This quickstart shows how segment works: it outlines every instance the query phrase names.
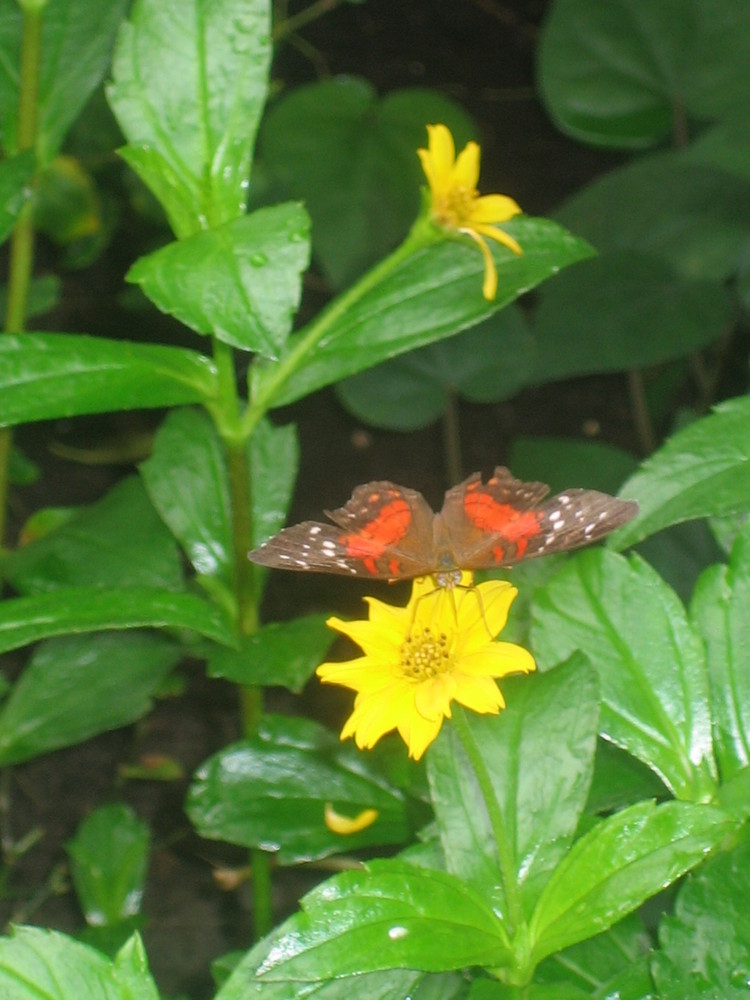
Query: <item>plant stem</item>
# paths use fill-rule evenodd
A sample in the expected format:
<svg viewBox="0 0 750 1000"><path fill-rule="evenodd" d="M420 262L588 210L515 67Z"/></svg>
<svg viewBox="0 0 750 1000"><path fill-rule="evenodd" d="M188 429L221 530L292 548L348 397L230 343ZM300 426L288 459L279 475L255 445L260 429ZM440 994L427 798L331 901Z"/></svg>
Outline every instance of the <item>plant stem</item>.
<svg viewBox="0 0 750 1000"><path fill-rule="evenodd" d="M295 335L293 348L274 367L267 370L264 377L259 383L242 421L242 433L248 436L270 408L278 394L285 384L303 365L308 356L340 318L369 291L380 283L418 250L441 237L433 234L428 224L420 217L403 243L391 254L379 262L361 277L355 285L332 301L310 324Z"/></svg>
<svg viewBox="0 0 750 1000"><path fill-rule="evenodd" d="M257 631L259 621L254 571L246 555L252 546L251 471L249 467L247 441L239 431L239 407L233 351L228 345L214 337L213 352L219 379L219 400L214 414L219 432L225 444L232 520L232 537L234 572L234 590L237 609L237 629L241 639ZM253 914L256 937L261 938L273 927L270 854L254 848L250 853L252 876ZM262 687L244 686L238 691L243 733L247 737L257 733L264 711Z"/></svg>
<svg viewBox="0 0 750 1000"><path fill-rule="evenodd" d="M517 874L510 843L507 836L506 827L488 769L477 745L464 711L460 705L454 704L452 711L452 723L472 767L485 803L492 828L497 850L507 911L504 915L510 938L518 930L524 919L518 887Z"/></svg>
<svg viewBox="0 0 750 1000"><path fill-rule="evenodd" d="M638 438L641 449L647 455L652 453L656 446L655 435L648 408L642 372L632 368L628 373L628 384L631 406Z"/></svg>
<svg viewBox="0 0 750 1000"><path fill-rule="evenodd" d="M41 12L24 10L23 19L19 81L19 100L17 146L19 151L33 148L36 143L38 88L41 46ZM11 237L9 253L9 264L5 329L16 334L24 329L34 250L34 235L31 206L27 205L21 214ZM3 427L0 431L0 546L5 536L5 529L10 459L12 447L12 430Z"/></svg>

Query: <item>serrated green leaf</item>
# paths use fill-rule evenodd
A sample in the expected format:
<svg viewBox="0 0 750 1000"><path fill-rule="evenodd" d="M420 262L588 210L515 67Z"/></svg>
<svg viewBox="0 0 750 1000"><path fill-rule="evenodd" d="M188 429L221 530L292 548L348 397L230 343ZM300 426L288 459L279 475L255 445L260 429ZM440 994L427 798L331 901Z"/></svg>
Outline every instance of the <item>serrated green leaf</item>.
<svg viewBox="0 0 750 1000"><path fill-rule="evenodd" d="M347 76L296 88L270 108L260 133L259 146L265 169L287 196L303 199L311 215L314 254L328 280L337 288L345 287L404 238L419 209L419 187L426 182L415 150L427 145L426 122L444 122L451 130L459 150L477 131L461 106L434 91L416 88L395 91L379 99L373 86L362 78Z"/></svg>
<svg viewBox="0 0 750 1000"><path fill-rule="evenodd" d="M129 1000L112 978L110 961L100 952L58 932L34 927L15 927L11 937L0 937L0 992L5 1000L71 1000L74 996L91 1000Z"/></svg>
<svg viewBox="0 0 750 1000"><path fill-rule="evenodd" d="M365 423L388 429L409 430L427 426L442 416L454 396L461 396L473 402L493 402L513 396L525 383L533 363L534 342L523 315L516 307L510 306L473 329L451 338L408 353L343 381L336 386L337 395L347 410Z"/></svg>
<svg viewBox="0 0 750 1000"><path fill-rule="evenodd" d="M32 195L31 183L36 167L36 160L32 151L26 150L24 152L0 161L0 243L4 242L13 229L23 207Z"/></svg>
<svg viewBox="0 0 750 1000"><path fill-rule="evenodd" d="M325 882L302 900L303 911L290 920L257 969L257 976L263 982L324 980L334 976L404 967L440 972L472 965L501 965L509 960L509 947L503 927L480 892L450 874L418 868L396 860L372 862L365 871L348 871Z"/></svg>
<svg viewBox="0 0 750 1000"><path fill-rule="evenodd" d="M537 340L533 381L541 383L590 373L622 371L651 366L684 356L717 340L731 323L735 303L721 281L690 278L677 274L668 263L654 256L634 251L614 251L565 271L546 285L534 317L534 330Z"/></svg>
<svg viewBox="0 0 750 1000"><path fill-rule="evenodd" d="M598 714L598 685L594 672L580 658L546 675L503 680L502 685L507 707L498 717L465 714L477 752L484 760L504 823L507 841L511 846L514 869L526 912L530 913L541 889L570 844L586 801L592 772ZM489 816L477 781L454 727L447 727L427 756L431 795L449 871L491 892L495 909L507 915L507 901L502 897L499 863Z"/></svg>
<svg viewBox="0 0 750 1000"><path fill-rule="evenodd" d="M29 663L0 710L0 760L4 766L26 760L65 746L72 746L100 733L129 724L145 715L152 706L152 698L182 654L178 644L159 634L132 631L126 634L102 633L52 639L36 647Z"/></svg>
<svg viewBox="0 0 750 1000"><path fill-rule="evenodd" d="M65 587L53 592L29 597L8 599L0 603L0 652L9 651L49 637L74 633L147 627L191 630L216 642L231 646L236 645L236 637L228 621L219 608L192 594L167 591L125 588L112 591L81 587Z"/></svg>
<svg viewBox="0 0 750 1000"><path fill-rule="evenodd" d="M150 832L148 827L130 807L118 803L100 807L88 815L79 825L74 836L65 846L71 863L71 874L79 902L89 925L98 927L114 925L140 912L149 853Z"/></svg>
<svg viewBox="0 0 750 1000"><path fill-rule="evenodd" d="M556 214L558 221L591 242L600 252L627 251L648 255L667 263L678 274L688 279L723 281L735 273L739 254L746 241L750 220L750 181L683 159L679 152L670 151L642 157L601 177L567 200Z"/></svg>
<svg viewBox="0 0 750 1000"><path fill-rule="evenodd" d="M698 581L690 610L692 619L699 629L705 643L711 695L713 741L722 780L727 781L740 770L750 765L750 681L746 654L750 647L750 532L738 537L733 547L730 565L716 565L705 571Z"/></svg>
<svg viewBox="0 0 750 1000"><path fill-rule="evenodd" d="M609 542L619 549L627 547L670 525L699 517L746 513L750 503L750 395L720 403L710 415L694 422L668 439L623 486L622 494L639 502L639 517L616 531Z"/></svg>
<svg viewBox="0 0 750 1000"><path fill-rule="evenodd" d="M265 208L167 245L136 262L128 271L127 280L137 284L162 311L174 316L198 333L215 335L221 340L236 347L274 359L290 332L301 294L301 273L307 268L309 257L309 221L303 207L297 203Z"/></svg>
<svg viewBox="0 0 750 1000"><path fill-rule="evenodd" d="M539 85L545 105L560 129L584 141L616 148L637 148L649 145L669 134L673 126L675 94L690 63L685 55L694 37L693 5L685 0L662 0L657 4L644 4L634 0L612 0L604 5L596 0L559 0L551 6L539 44Z"/></svg>
<svg viewBox="0 0 750 1000"><path fill-rule="evenodd" d="M498 273L498 296L488 303L481 294L483 258L476 247L449 240L418 250L332 322L323 339L318 341L300 368L273 391L272 403L275 407L298 399L317 389L417 347L436 342L479 323L563 267L592 255L590 246L548 220L518 217L503 226L524 248L521 256L493 245L492 250ZM269 365L259 371L255 388L260 392L276 378L276 367ZM279 362L300 346L305 330L291 336Z"/></svg>
<svg viewBox="0 0 750 1000"><path fill-rule="evenodd" d="M129 587L179 590L184 585L179 553L174 540L150 503L142 484L137 477L131 476L120 482L102 499L80 510L44 536L8 553L0 559L0 575L22 594L32 594L64 587L86 586L104 588Z"/></svg>
<svg viewBox="0 0 750 1000"><path fill-rule="evenodd" d="M0 426L84 414L202 402L213 398L217 392L215 366L209 358L189 349L109 340L82 335L25 333L19 336L5 334L0 340Z"/></svg>
<svg viewBox="0 0 750 1000"><path fill-rule="evenodd" d="M534 957L537 961L605 930L694 866L738 824L715 806L670 801L660 806L645 801L623 810L602 821L577 842L555 871L542 893L530 925Z"/></svg>
<svg viewBox="0 0 750 1000"><path fill-rule="evenodd" d="M279 864L292 864L321 858L343 850L350 851L376 844L400 844L413 832L404 793L384 777L378 766L379 755L364 757L349 745L342 746L336 734L307 719L267 715L257 735L224 749L201 765L190 788L186 809L199 835L274 852ZM353 818L368 808L377 810L377 819L362 830L346 835L328 829L324 817L326 803L331 803L338 814Z"/></svg>
<svg viewBox="0 0 750 1000"><path fill-rule="evenodd" d="M255 133L266 100L271 47L268 0L139 0L119 35L113 66L113 82L108 91L110 104L129 143L126 159L162 203L176 234L181 237L230 220L243 214Z"/></svg>
<svg viewBox="0 0 750 1000"><path fill-rule="evenodd" d="M218 577L229 587L232 583L234 561L230 519L231 515L226 460L223 447L213 424L204 412L196 409L178 409L167 415L154 440L151 456L138 467L151 501L163 520L183 546L196 572L207 576Z"/></svg>
<svg viewBox="0 0 750 1000"><path fill-rule="evenodd" d="M289 621L268 623L251 636L243 638L239 651L217 646L210 654L208 665L209 676L225 678L242 685L283 686L295 693L300 693L334 641L335 634L326 627L326 614L304 616Z"/></svg>
<svg viewBox="0 0 750 1000"><path fill-rule="evenodd" d="M601 734L651 767L677 797L699 800L715 791L715 769L711 739L708 682L703 645L677 596L646 563L634 555L630 560L602 549L577 553L543 590L536 593L533 601L532 647L539 667L546 670L578 649L585 653L599 673L602 691Z"/></svg>
<svg viewBox="0 0 750 1000"><path fill-rule="evenodd" d="M747 901L750 890L750 846L746 840L729 852L716 855L689 878L679 892L673 915L665 917L659 928L660 949L652 959L652 971L660 996L664 1000L741 1000L747 996L748 964L750 960L750 924L747 919Z"/></svg>
<svg viewBox="0 0 750 1000"><path fill-rule="evenodd" d="M116 0L91 6L75 0L56 0L46 5L41 18L41 49L37 57L39 67L37 152L42 163L49 162L58 151L68 130L108 68L116 31L126 11L128 0ZM0 119L6 153L17 151L18 131L21 30L22 15L17 4L4 4L0 17L0 45L5 56L0 62Z"/></svg>

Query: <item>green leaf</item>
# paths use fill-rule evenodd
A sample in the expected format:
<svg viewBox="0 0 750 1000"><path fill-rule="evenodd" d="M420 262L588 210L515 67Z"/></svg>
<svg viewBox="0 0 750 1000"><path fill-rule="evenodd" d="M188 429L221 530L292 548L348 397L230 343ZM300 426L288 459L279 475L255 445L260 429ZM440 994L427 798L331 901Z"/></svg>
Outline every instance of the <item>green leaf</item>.
<svg viewBox="0 0 750 1000"><path fill-rule="evenodd" d="M520 437L514 439L510 449L509 464L518 478L525 480L542 480L548 483L553 494L579 485L613 494L617 493L625 479L638 468L638 462L631 454L611 444L593 440L583 441L551 437Z"/></svg>
<svg viewBox="0 0 750 1000"><path fill-rule="evenodd" d="M639 500L639 516L618 530L610 541L616 548L625 548L668 526L698 517L727 515L747 512L750 503L750 395L720 403L710 415L694 422L671 436L660 449L644 462L640 470L623 486L622 494Z"/></svg>
<svg viewBox="0 0 750 1000"><path fill-rule="evenodd" d="M694 54L692 59L688 56L684 64L686 68L684 83L687 109L700 120L719 118L745 110L750 94L747 67L750 62L750 10L743 4L738 5L732 0L715 0L709 6L699 0L692 0L691 5L695 19Z"/></svg>
<svg viewBox="0 0 750 1000"><path fill-rule="evenodd" d="M640 148L671 134L676 96L690 60L684 54L690 50L694 28L692 5L688 0L661 0L656 4L644 4L634 0L609 0L605 5L595 0L559 0L551 6L539 44L539 80L541 95L552 118L563 131L584 141L616 148Z"/></svg>
<svg viewBox="0 0 750 1000"><path fill-rule="evenodd" d="M336 387L338 397L348 411L366 423L388 429L411 430L426 426L442 416L453 397L457 395L474 402L493 402L513 396L525 384L532 365L534 342L520 309L510 306L473 329L447 340L413 351L345 380Z"/></svg>
<svg viewBox="0 0 750 1000"><path fill-rule="evenodd" d="M97 927L114 925L140 912L149 853L150 834L148 826L140 820L131 808L122 804L112 804L95 809L79 825L74 836L65 846L71 863L71 873L76 893L88 924Z"/></svg>
<svg viewBox="0 0 750 1000"><path fill-rule="evenodd" d="M728 290L718 280L702 280L681 276L666 262L654 256L634 251L614 251L565 271L545 286L534 319L534 332L538 341L532 380L538 383L598 372L609 372L643 368L684 356L717 340L731 324L734 305Z"/></svg>
<svg viewBox="0 0 750 1000"><path fill-rule="evenodd" d="M594 672L580 658L545 675L507 679L500 683L508 706L498 717L466 714L476 752L481 755L491 780L513 856L513 864L526 912L530 913L541 889L571 843L587 798L592 773L598 714L598 684ZM483 796L454 726L447 726L427 757L431 796L449 872L488 890L501 882L493 832ZM493 905L507 915L507 901L495 898Z"/></svg>
<svg viewBox="0 0 750 1000"><path fill-rule="evenodd" d="M295 864L377 844L401 844L411 835L412 828L403 792L385 778L378 765L381 755L361 755L350 745L342 746L337 736L314 722L300 718L267 715L256 736L232 745L205 761L197 773L188 794L187 813L200 836L273 852L279 864ZM346 835L332 832L324 822L325 803L331 803L338 814L353 818L366 809L377 809L377 819L361 831Z"/></svg>
<svg viewBox="0 0 750 1000"><path fill-rule="evenodd" d="M75 0L56 0L45 5L41 20L41 50L38 55L39 71L37 152L42 163L49 162L59 150L68 130L109 67L115 34L127 8L127 0L116 0L91 6ZM0 18L0 47L4 53L0 64L0 121L3 131L3 142L6 152L16 152L18 142L18 129L21 29L22 15L16 4L4 4Z"/></svg>
<svg viewBox="0 0 750 1000"><path fill-rule="evenodd" d="M181 657L180 647L168 638L157 634L134 631L126 634L102 633L52 639L36 647L29 663L0 711L0 760L4 766L26 760L65 746L72 746L100 733L129 724L144 716L152 706L152 700L167 675Z"/></svg>
<svg viewBox="0 0 750 1000"><path fill-rule="evenodd" d="M536 592L533 605L532 647L540 669L547 669L581 649L599 672L602 691L601 734L651 767L678 798L699 799L715 791L715 767L712 751L708 683L703 646L679 599L647 563L635 556L629 559L601 549L579 553L554 577L545 590Z"/></svg>
<svg viewBox="0 0 750 1000"><path fill-rule="evenodd" d="M314 614L287 621L267 624L252 635L242 639L240 649L236 651L220 646L215 647L210 656L208 667L209 676L225 678L239 684L250 686L283 686L295 693L300 693L334 641L335 635L326 626L326 614Z"/></svg>
<svg viewBox="0 0 750 1000"><path fill-rule="evenodd" d="M700 133L684 151L684 159L689 162L717 168L750 181L750 124L745 113L740 112L718 122L715 126Z"/></svg>
<svg viewBox="0 0 750 1000"><path fill-rule="evenodd" d="M503 965L509 960L509 947L504 928L481 893L452 875L392 860L371 862L365 870L349 871L330 879L302 899L303 911L286 923L255 972L261 982L296 981L309 982L350 974L404 967L436 972L463 968L469 965Z"/></svg>
<svg viewBox="0 0 750 1000"><path fill-rule="evenodd" d="M62 290L62 282L57 275L48 274L31 279L26 306L26 319L47 313L60 302ZM3 286L0 290L0 321L5 322L7 307L7 288Z"/></svg>
<svg viewBox="0 0 750 1000"><path fill-rule="evenodd" d="M248 450L251 473L251 497L253 520L253 544L258 545L277 532L284 525L291 502L299 464L299 446L295 424L277 426L264 419L255 429L248 445Z"/></svg>
<svg viewBox="0 0 750 1000"><path fill-rule="evenodd" d="M234 563L226 457L214 425L205 412L194 409L179 409L168 414L154 440L151 456L139 467L149 498L163 520L184 548L195 570L202 575L220 578L227 587L232 584Z"/></svg>
<svg viewBox="0 0 750 1000"><path fill-rule="evenodd" d="M111 963L102 953L58 932L34 927L15 927L11 937L0 937L0 994L7 1000L70 1000L75 997L91 1000L134 1000L139 995L123 991L113 977ZM144 971L143 976L144 981L148 973Z"/></svg>
<svg viewBox="0 0 750 1000"><path fill-rule="evenodd" d="M136 262L128 272L127 280L138 284L144 292L162 311L174 316L198 333L215 335L221 340L236 347L275 358L290 332L301 294L301 273L307 268L309 257L309 219L300 204L286 204L263 209L169 244Z"/></svg>
<svg viewBox="0 0 750 1000"><path fill-rule="evenodd" d="M362 78L347 76L296 88L271 107L260 132L259 145L265 171L282 186L283 196L303 199L312 217L313 252L330 284L342 289L403 240L420 207L419 188L425 182L416 150L427 145L426 122L443 122L451 129L459 150L477 131L461 106L434 91L416 88L395 91L379 99L373 86Z"/></svg>
<svg viewBox="0 0 750 1000"><path fill-rule="evenodd" d="M132 476L120 482L102 499L84 508L57 528L37 540L10 552L0 559L0 574L24 595L66 587L85 586L103 588L129 587L174 590L182 589L183 583L179 552L173 538L153 508L138 477Z"/></svg>
<svg viewBox="0 0 750 1000"><path fill-rule="evenodd" d="M650 938L637 914L631 914L604 933L584 941L544 961L535 972L534 982L554 984L558 987L560 1000L568 997L562 991L571 986L580 988L584 996L622 1000L646 1000L652 987L649 974L647 959L651 944ZM634 986L639 991L631 992Z"/></svg>
<svg viewBox="0 0 750 1000"><path fill-rule="evenodd" d="M750 765L750 677L747 667L747 652L750 648L750 532L738 537L733 547L730 566L716 565L705 571L698 581L690 608L691 616L701 633L706 647L711 696L713 740L722 779L725 783L740 770Z"/></svg>
<svg viewBox="0 0 750 1000"><path fill-rule="evenodd" d="M602 821L577 842L553 874L540 898L529 928L533 945L533 956L536 961L604 931L694 866L731 831L736 822L714 806L680 802L669 802L660 806L644 802L622 810Z"/></svg>
<svg viewBox="0 0 750 1000"><path fill-rule="evenodd" d="M747 919L747 902L750 891L750 844L745 841L729 852L715 855L687 880L678 895L673 915L663 918L659 931L660 948L652 959L652 971L660 996L664 1000L741 1000L747 996L748 963L750 954L750 924Z"/></svg>
<svg viewBox="0 0 750 1000"><path fill-rule="evenodd" d="M0 243L4 242L13 230L21 210L32 195L31 183L36 167L35 157L32 151L28 150L0 161ZM2 30L2 19L4 15L0 15L0 30Z"/></svg>
<svg viewBox="0 0 750 1000"><path fill-rule="evenodd" d="M112 971L115 982L120 991L124 1000L160 1000L160 995L154 981L149 973L146 953L142 940L138 934L133 934L120 949L116 956ZM623 1000L629 1000L626 996Z"/></svg>
<svg viewBox="0 0 750 1000"><path fill-rule="evenodd" d="M750 226L750 181L685 160L679 152L670 151L643 157L600 178L566 201L556 216L559 222L588 240L601 252L617 250L637 252L660 259L685 278L722 281L733 275Z"/></svg>
<svg viewBox="0 0 750 1000"><path fill-rule="evenodd" d="M181 237L226 222L243 214L256 129L266 100L271 47L268 0L138 0L118 39L113 66L114 81L108 92L110 103L129 144L124 156L161 202L177 235Z"/></svg>
<svg viewBox="0 0 750 1000"><path fill-rule="evenodd" d="M594 764L594 772L589 795L586 805L586 812L590 815L605 814L644 799L666 799L668 795L666 788L653 771L637 759L606 740L600 738Z"/></svg>
<svg viewBox="0 0 750 1000"><path fill-rule="evenodd" d="M82 335L25 333L19 336L5 334L0 340L0 426L83 414L176 405L211 400L216 394L216 368L210 359L194 351L182 348L109 340Z"/></svg>
<svg viewBox="0 0 750 1000"><path fill-rule="evenodd" d="M111 591L83 587L67 588L31 597L8 599L0 603L0 652L16 649L45 638L64 634L144 627L187 629L220 643L231 646L237 642L232 628L219 608L191 594L157 590L123 588Z"/></svg>
<svg viewBox="0 0 750 1000"><path fill-rule="evenodd" d="M483 259L476 246L448 240L417 251L337 317L306 358L305 364L277 389L272 400L276 406L298 399L317 389L410 350L440 340L479 323L562 268L592 254L590 246L548 220L519 217L503 226L524 248L521 256L493 245L492 250L498 272L497 298L489 303L482 296ZM300 345L304 330L290 337L281 362ZM272 380L277 372L272 365L260 373L258 389L262 390L265 379Z"/></svg>

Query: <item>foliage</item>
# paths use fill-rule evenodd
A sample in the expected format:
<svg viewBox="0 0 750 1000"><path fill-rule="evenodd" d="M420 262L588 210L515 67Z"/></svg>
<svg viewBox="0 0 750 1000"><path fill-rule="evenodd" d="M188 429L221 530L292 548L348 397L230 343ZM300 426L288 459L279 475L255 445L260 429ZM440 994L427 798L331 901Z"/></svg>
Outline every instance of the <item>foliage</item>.
<svg viewBox="0 0 750 1000"><path fill-rule="evenodd" d="M435 225L420 194L418 158L427 123L446 122L460 146L478 134L465 112L442 96L416 88L379 98L364 80L317 83L269 101L272 36L269 0L140 0L105 3L95 16L77 0L23 0L0 7L0 235L11 242L5 332L0 338L0 427L87 414L161 408L167 411L144 462L94 504L39 512L1 556L0 651L33 649L0 708L0 764L17 765L146 715L177 663L190 656L238 686L243 733L201 765L191 783L185 811L197 834L250 849L258 941L225 967L215 999L367 996L517 1000L619 996L633 1000L740 996L746 993L748 865L750 559L747 396L727 400L678 429L642 464L613 448L517 441L517 464L563 488L586 467L594 484L637 499L641 514L599 549L514 570L521 609L513 626L537 659L536 675L502 679L503 713L480 717L456 706L420 766L390 742L363 753L313 719L263 712L264 687L302 691L331 644L319 613L260 625L267 571L248 562L246 552L283 527L300 459L295 428L270 413L327 385L363 420L397 429L422 426L444 414L457 394L480 404L510 397L522 388L592 373L629 373L632 384L712 359L747 299L748 209L747 124L749 14L732 0L683 0L555 0L539 48L539 90L559 127L580 141L639 154L572 197L551 220L518 216L502 224L523 253L490 245L499 284L494 299L483 296L484 261L470 237ZM180 346L24 327L60 291L54 282L31 284L29 244L36 226L63 243L90 239L78 260L95 254L108 237L92 178L60 154L88 98L110 71L107 100L125 141L119 152L143 203L161 212L172 232L131 265L126 280L181 327ZM83 943L56 931L20 926L0 940L0 992L12 1000L51 996L157 1000L139 932L151 834L135 812L115 803L93 810L67 846L73 882L87 925ZM270 909L270 861L291 866L356 851L367 855L305 894L298 911L274 928ZM676 552L662 532L707 517L728 558L692 559L690 600L672 587ZM330 300L312 319L299 305L310 260L329 283ZM4 430L1 480L34 476ZM673 412L670 378L653 379L652 416ZM644 903L657 926L652 937L641 922ZM334 828L330 810L353 821ZM661 893L673 886L671 913Z"/></svg>

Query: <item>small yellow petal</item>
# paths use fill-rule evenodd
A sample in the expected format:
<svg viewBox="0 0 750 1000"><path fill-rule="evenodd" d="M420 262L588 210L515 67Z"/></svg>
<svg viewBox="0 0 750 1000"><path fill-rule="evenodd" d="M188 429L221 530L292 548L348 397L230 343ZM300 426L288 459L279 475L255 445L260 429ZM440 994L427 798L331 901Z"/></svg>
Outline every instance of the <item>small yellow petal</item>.
<svg viewBox="0 0 750 1000"><path fill-rule="evenodd" d="M480 147L476 142L470 141L458 156L452 172L453 182L456 187L463 188L470 192L474 192L479 179L480 165Z"/></svg>
<svg viewBox="0 0 750 1000"><path fill-rule="evenodd" d="M471 710L480 714L497 714L506 705L502 693L493 679L488 677L474 677L464 676L457 681L454 699Z"/></svg>
<svg viewBox="0 0 750 1000"><path fill-rule="evenodd" d="M434 721L425 719L416 712L398 727L400 734L407 746L409 756L416 760L420 759L429 745L436 739L442 726L442 717Z"/></svg>
<svg viewBox="0 0 750 1000"><path fill-rule="evenodd" d="M450 700L455 696L456 682L453 674L442 673L419 685L416 689L414 699L415 706L418 712L427 719L432 721L450 714Z"/></svg>
<svg viewBox="0 0 750 1000"><path fill-rule="evenodd" d="M493 226L477 223L474 227L475 232L502 244L515 253L519 255L523 253L522 249L515 239L503 230Z"/></svg>
<svg viewBox="0 0 750 1000"><path fill-rule="evenodd" d="M495 298L498 284L497 273L493 257L484 239L474 230L470 228L462 228L460 231L465 233L473 239L480 248L484 259L484 265L483 296L486 300L491 301Z"/></svg>
<svg viewBox="0 0 750 1000"><path fill-rule="evenodd" d="M507 221L516 215L521 213L521 209L513 199L507 196L494 194L479 197L473 202L470 215L470 221L481 223L499 223Z"/></svg>
<svg viewBox="0 0 750 1000"><path fill-rule="evenodd" d="M371 808L364 809L356 817L348 817L337 812L331 802L326 802L324 810L324 821L326 826L331 832L345 836L360 832L373 824L378 818L378 810Z"/></svg>

